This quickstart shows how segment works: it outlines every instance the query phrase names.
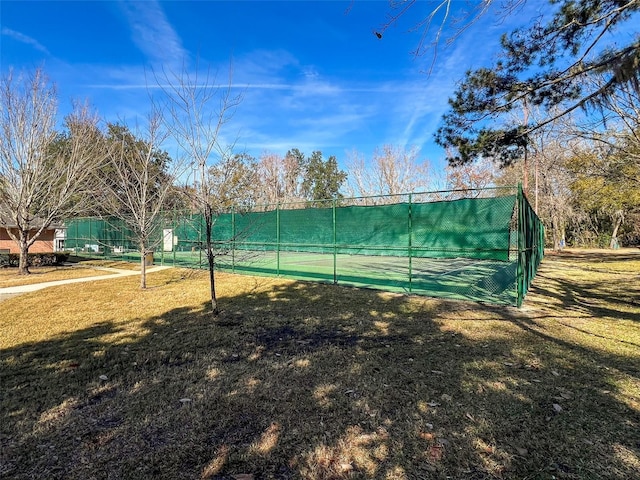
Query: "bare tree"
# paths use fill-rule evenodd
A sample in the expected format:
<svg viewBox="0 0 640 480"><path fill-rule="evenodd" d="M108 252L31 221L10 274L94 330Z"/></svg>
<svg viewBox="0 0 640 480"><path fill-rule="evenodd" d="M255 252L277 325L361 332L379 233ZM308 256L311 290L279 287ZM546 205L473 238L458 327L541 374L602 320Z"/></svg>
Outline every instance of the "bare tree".
<svg viewBox="0 0 640 480"><path fill-rule="evenodd" d="M599 111L599 115L595 115L577 125L571 125L570 133L580 139L574 152L575 158L571 166L576 178L573 186L579 203L593 213L594 210L610 218L612 231L609 248L614 248L618 243L618 236L622 228L626 229L628 234L639 238L640 226L640 150L640 90L625 84L612 91L606 103ZM597 76L592 80L596 85L596 89L607 81L603 76Z"/></svg>
<svg viewBox="0 0 640 480"><path fill-rule="evenodd" d="M137 243L141 256L140 264L141 268L140 289L146 288L146 257L162 240L161 230L163 226L162 218L177 177L183 173L183 162L172 159L159 148L168 135L162 129L161 115L157 112L149 116L145 132L137 131L133 133L126 127L119 125L110 125L108 144L108 154L109 176L99 176L104 190L108 192L103 209L122 221L132 236L131 240Z"/></svg>
<svg viewBox="0 0 640 480"><path fill-rule="evenodd" d="M531 135L527 146L529 150L528 162L523 164L514 164L502 169L497 176L496 182L503 185L513 185L522 181L526 176L534 178L534 189L536 212L547 228L547 232L551 237L550 242L555 250L561 249L565 239L566 231L569 225L579 217L579 212L575 211L572 200L573 196L571 187L574 177L567 167L576 141L575 137L568 135L565 124L569 119L549 125L535 132Z"/></svg>
<svg viewBox="0 0 640 480"><path fill-rule="evenodd" d="M216 206L215 200L218 186L210 173L210 165L227 159L231 156L234 142L227 144L223 141L222 134L223 128L231 118L235 110L242 100L242 94L232 94L232 72L230 68L228 82L223 86L217 83L217 77L208 70L203 74L196 69L195 73L189 73L185 66L180 73L163 71L155 77L162 93L165 106L165 124L174 139L192 163L192 167L196 177L193 202L203 214L205 225L205 246L209 269L210 291L212 314L217 315L219 311L215 288L215 252L213 246L212 231L215 220Z"/></svg>
<svg viewBox="0 0 640 480"><path fill-rule="evenodd" d="M303 154L297 149L292 149L283 157L274 153L264 153L260 158L257 167L257 174L259 181L259 202L268 205L274 205L277 203L288 203L303 202L304 198L301 191L301 187L304 176L305 164L305 159Z"/></svg>
<svg viewBox="0 0 640 480"><path fill-rule="evenodd" d="M480 159L473 163L458 166L448 165L446 168L446 181L447 189L456 191L456 195L475 198L483 196L483 191L493 184L495 177L496 169L494 164L488 159Z"/></svg>
<svg viewBox="0 0 640 480"><path fill-rule="evenodd" d="M429 162L418 160L418 151L414 148L408 149L387 145L374 151L371 162L367 163L362 155L356 151L350 153L347 166L348 174L348 192L350 196L396 195L420 191L425 191L429 189L430 175L430 169ZM389 201L395 201L390 197Z"/></svg>
<svg viewBox="0 0 640 480"><path fill-rule="evenodd" d="M413 21L410 27L411 31L419 32L419 40L412 53L414 57L420 57L431 51L432 59L429 71L430 73L436 62L441 45L449 46L491 9L494 0L483 0L476 2L467 2L466 8L456 9L453 0L439 0L431 2L426 14L418 0L407 0L399 2L394 0L389 0L389 10L386 17L386 21L377 28L374 33L378 39L382 39L388 29L399 23L403 17L411 17L412 9L417 5L416 10L424 14ZM500 19L519 9L526 0L504 0L496 13ZM444 30L450 24L456 27L453 33L449 34Z"/></svg>
<svg viewBox="0 0 640 480"><path fill-rule="evenodd" d="M72 113L65 118L66 133L61 136L55 131L57 116L57 100L56 89L39 68L34 72L15 76L12 71L2 78L0 89L1 116L0 121L0 225L20 247L19 274L28 274L28 250L47 228L54 223L77 214L86 207L86 203L78 200L84 195L91 191L90 181L95 169L104 159L96 117L90 113L85 105L75 104Z"/></svg>
<svg viewBox="0 0 640 480"><path fill-rule="evenodd" d="M640 189L640 178L636 173L640 167L640 91L628 85L623 85L611 92L608 98L608 102L600 108L597 115L592 115L589 119L585 119L578 124L569 124L567 129L569 134L582 140L588 148L599 151L599 155L611 157L605 168L596 164L588 166L594 175L605 177L610 181L625 184L629 183L631 187ZM606 82L605 78L600 76L592 79L596 88Z"/></svg>

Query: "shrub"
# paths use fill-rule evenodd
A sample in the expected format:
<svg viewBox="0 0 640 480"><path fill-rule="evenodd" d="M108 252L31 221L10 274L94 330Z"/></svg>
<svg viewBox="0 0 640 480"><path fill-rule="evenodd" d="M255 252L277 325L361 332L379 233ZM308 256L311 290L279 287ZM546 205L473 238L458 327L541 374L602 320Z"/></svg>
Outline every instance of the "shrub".
<svg viewBox="0 0 640 480"><path fill-rule="evenodd" d="M34 267L60 265L68 260L69 255L66 253L54 252L56 253L29 253L27 262L29 266L36 266ZM16 253L4 253L0 255L0 267L18 267L20 255Z"/></svg>

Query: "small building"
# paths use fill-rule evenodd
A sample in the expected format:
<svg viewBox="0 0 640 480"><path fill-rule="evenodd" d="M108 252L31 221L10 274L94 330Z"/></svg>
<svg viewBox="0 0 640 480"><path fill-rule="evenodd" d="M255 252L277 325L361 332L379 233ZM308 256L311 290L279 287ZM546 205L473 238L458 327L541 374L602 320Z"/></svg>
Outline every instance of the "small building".
<svg viewBox="0 0 640 480"><path fill-rule="evenodd" d="M65 250L66 228L60 227L55 228L54 243L53 247L55 252L61 252Z"/></svg>
<svg viewBox="0 0 640 480"><path fill-rule="evenodd" d="M56 230L62 228L58 225L53 225L43 231L39 237L29 249L29 253L51 253L55 251L54 249L56 234ZM20 253L20 249L19 246L9 235L6 228L3 225L0 229L0 253ZM8 227L16 237L20 235L16 227ZM34 235L37 231L33 229L29 232Z"/></svg>

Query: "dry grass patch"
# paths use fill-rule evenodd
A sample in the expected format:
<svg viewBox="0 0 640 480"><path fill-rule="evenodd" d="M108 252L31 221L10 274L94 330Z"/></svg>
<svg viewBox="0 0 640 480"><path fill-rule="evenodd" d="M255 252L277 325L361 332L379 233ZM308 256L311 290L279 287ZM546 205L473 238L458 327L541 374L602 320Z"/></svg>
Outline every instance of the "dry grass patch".
<svg viewBox="0 0 640 480"><path fill-rule="evenodd" d="M18 268L0 268L0 288L2 288L40 283L93 276L97 276L110 273L100 270L93 269L89 266L59 266L37 267L30 267L30 275L18 275Z"/></svg>
<svg viewBox="0 0 640 480"><path fill-rule="evenodd" d="M86 259L82 257L71 257L71 261L76 261L84 266L91 267L111 268L123 270L140 270L140 262L129 262L120 260L100 259Z"/></svg>
<svg viewBox="0 0 640 480"><path fill-rule="evenodd" d="M217 276L223 313L215 320L207 313L207 273L173 269L149 274L149 290L138 291L136 277L60 287L14 298L2 303L0 448L4 454L0 474L10 478L150 478L232 479L246 473L254 478L355 479L467 478L472 479L540 479L635 478L640 457L640 299L634 269L611 268L595 272L601 253L588 262L583 256L549 256L544 262L523 310L415 297L283 280L221 274ZM623 259L608 259L615 266Z"/></svg>

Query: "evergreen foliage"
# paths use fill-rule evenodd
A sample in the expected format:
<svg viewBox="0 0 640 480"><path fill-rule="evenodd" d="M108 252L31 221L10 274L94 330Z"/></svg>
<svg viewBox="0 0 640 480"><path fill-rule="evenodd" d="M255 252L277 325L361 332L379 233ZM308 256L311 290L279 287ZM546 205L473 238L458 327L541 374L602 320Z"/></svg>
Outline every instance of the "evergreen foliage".
<svg viewBox="0 0 640 480"><path fill-rule="evenodd" d="M482 68L468 72L449 102L450 110L443 116L443 124L436 134L436 142L451 151L450 160L452 164L464 164L480 157L491 157L503 164L509 164L521 156L532 132L553 121L577 109L601 108L610 101L612 93L624 86L640 91L640 38L637 36L626 44L619 45L613 35L623 27L630 25L639 18L640 2L636 0L549 0L555 10L550 18L538 20L532 25L503 35L501 57L489 68ZM525 109L533 105L547 112L546 116L535 122L508 120L505 116ZM605 78L604 82L597 83L589 80L597 76Z"/></svg>

